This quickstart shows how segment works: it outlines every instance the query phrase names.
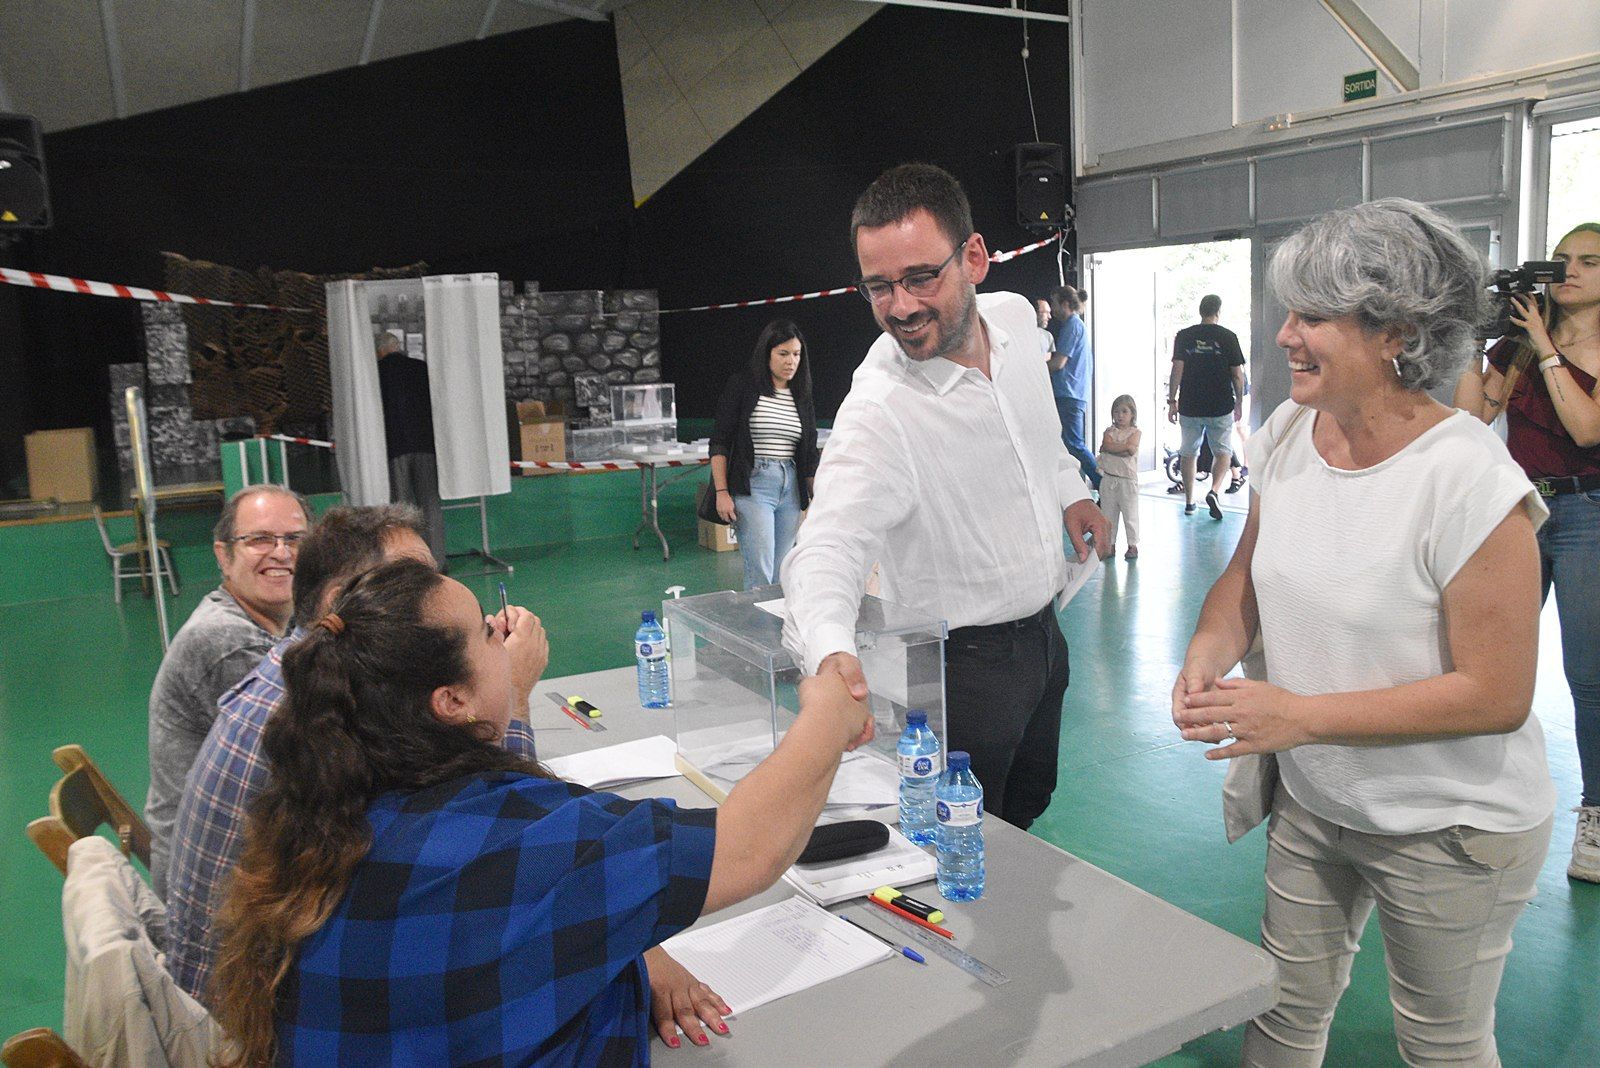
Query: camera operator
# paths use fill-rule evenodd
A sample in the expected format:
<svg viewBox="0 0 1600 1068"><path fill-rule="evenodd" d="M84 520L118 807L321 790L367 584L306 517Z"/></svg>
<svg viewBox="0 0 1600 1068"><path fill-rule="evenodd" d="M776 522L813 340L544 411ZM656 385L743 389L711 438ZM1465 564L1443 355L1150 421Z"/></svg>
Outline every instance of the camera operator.
<svg viewBox="0 0 1600 1068"><path fill-rule="evenodd" d="M1565 672L1573 698L1583 791L1568 877L1600 883L1600 653L1600 495L1600 268L1600 223L1583 223L1561 238L1552 258L1566 266L1565 280L1548 286L1547 314L1533 293L1509 295L1509 321L1517 327L1489 350L1486 370L1465 374L1456 387L1455 404L1489 423L1503 411L1507 418L1507 448L1545 498L1551 516L1538 532L1543 596L1555 585Z"/></svg>

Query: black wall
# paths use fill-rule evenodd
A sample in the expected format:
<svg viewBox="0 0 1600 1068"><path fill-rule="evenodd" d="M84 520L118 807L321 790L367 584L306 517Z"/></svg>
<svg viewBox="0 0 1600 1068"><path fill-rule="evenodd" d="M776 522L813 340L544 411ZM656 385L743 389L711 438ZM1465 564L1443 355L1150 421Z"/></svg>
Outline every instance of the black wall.
<svg viewBox="0 0 1600 1068"><path fill-rule="evenodd" d="M851 283L859 274L848 236L849 214L858 195L883 169L910 160L938 163L960 178L973 204L975 224L993 252L1016 248L1035 239L1015 223L1012 145L1037 140L1070 144L1067 26L1030 23L1030 63L1039 128L1035 139L1020 56L1023 28L1019 19L886 6L647 201L636 214L628 284L659 287L664 309L827 289ZM663 349L668 378L676 383L680 412L709 416L731 368L745 364L763 325L775 316L794 318L810 342L819 415L829 417L849 388L850 375L879 331L864 300L848 294L773 307L664 316ZM1058 282L1054 253L1047 248L993 268L983 288L1041 296Z"/></svg>
<svg viewBox="0 0 1600 1068"><path fill-rule="evenodd" d="M160 288L162 250L237 266L331 272L424 261L437 270L490 270L551 289L657 287L666 308L828 288L849 283L858 273L848 241L848 212L862 188L890 164L916 159L942 164L963 180L992 251L1031 240L1015 223L1011 145L1034 139L1020 56L1023 28L1018 20L889 7L875 15L639 208L633 207L614 37L610 25L575 20L50 136L45 141L56 226L10 250L11 264L44 271ZM137 307L132 302L20 290L0 302L0 370L25 363L26 372L7 376L0 439L0 487L20 477L20 431L92 424L108 448L106 365L142 359ZM865 302L847 295L771 309L665 316L662 332L666 376L678 383L681 414L709 416L726 375L744 362L764 321L778 313L797 319L811 341L820 415L831 415L876 330ZM1066 27L1035 24L1030 45L1039 140L1070 143ZM1043 250L993 270L986 288L1041 294L1055 282L1054 256Z"/></svg>
<svg viewBox="0 0 1600 1068"><path fill-rule="evenodd" d="M554 289L610 286L618 275L632 200L614 36L610 24L570 21L45 137L55 228L13 249L14 263L36 270L161 288L163 250L240 267L339 272L425 261L439 270L498 270L511 279L537 279ZM21 290L19 314L8 321L0 303L0 352L21 350L31 372L13 397L9 382L3 404L26 409L27 429L96 425L103 452L110 443L105 365L143 359L138 308L133 302ZM20 449L0 442L0 487L20 477Z"/></svg>

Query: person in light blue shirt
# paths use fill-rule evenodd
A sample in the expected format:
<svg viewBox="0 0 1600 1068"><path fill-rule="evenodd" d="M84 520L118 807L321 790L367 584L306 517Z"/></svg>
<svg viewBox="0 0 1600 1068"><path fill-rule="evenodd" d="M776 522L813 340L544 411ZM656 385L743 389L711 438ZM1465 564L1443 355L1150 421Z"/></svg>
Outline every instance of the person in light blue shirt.
<svg viewBox="0 0 1600 1068"><path fill-rule="evenodd" d="M1100 476L1095 458L1084 437L1084 429L1093 381L1093 355L1081 315L1082 299L1075 287L1063 286L1052 291L1050 301L1055 317L1055 356L1049 362L1053 392L1062 428L1062 439L1070 454L1078 460L1089 483L1098 491Z"/></svg>

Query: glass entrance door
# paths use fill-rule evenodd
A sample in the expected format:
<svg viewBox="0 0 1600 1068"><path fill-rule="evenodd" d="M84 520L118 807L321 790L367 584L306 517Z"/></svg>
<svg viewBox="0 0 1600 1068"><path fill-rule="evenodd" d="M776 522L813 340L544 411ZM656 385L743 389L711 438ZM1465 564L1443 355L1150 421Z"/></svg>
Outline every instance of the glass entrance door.
<svg viewBox="0 0 1600 1068"><path fill-rule="evenodd" d="M1251 240L1231 240L1100 253L1087 257L1089 292L1088 324L1095 355L1095 386L1090 418L1090 446L1097 446L1101 432L1110 424L1110 407L1114 398L1125 393L1135 398L1142 434L1140 469L1151 470L1163 458L1162 446L1176 449L1180 439L1179 429L1166 421L1166 390L1170 374L1173 339L1181 328L1199 322L1198 304L1203 296L1216 293L1222 300L1221 324L1237 333L1248 363L1252 345Z"/></svg>

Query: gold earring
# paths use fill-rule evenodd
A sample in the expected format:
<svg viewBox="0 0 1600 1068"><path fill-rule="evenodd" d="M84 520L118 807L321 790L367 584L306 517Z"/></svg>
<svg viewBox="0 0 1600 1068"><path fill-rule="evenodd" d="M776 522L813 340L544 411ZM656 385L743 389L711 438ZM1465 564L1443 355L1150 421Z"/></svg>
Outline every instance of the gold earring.
<svg viewBox="0 0 1600 1068"><path fill-rule="evenodd" d="M477 723L477 717L473 714L469 713L466 718L466 722L469 726Z"/></svg>

